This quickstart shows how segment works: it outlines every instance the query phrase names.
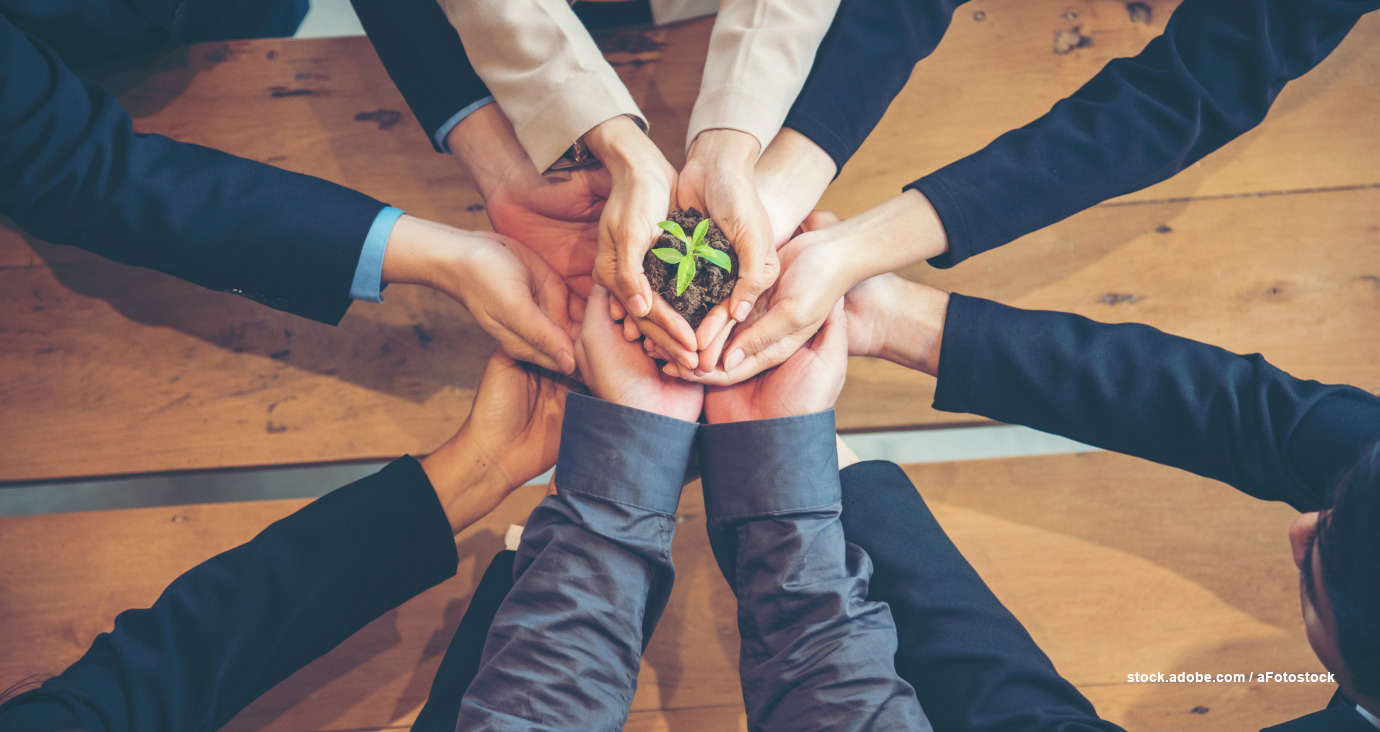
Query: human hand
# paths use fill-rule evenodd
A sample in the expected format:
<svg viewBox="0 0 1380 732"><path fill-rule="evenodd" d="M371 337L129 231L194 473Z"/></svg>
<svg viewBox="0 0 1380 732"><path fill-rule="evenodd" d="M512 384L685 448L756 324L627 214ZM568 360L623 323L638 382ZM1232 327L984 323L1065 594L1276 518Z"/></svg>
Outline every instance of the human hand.
<svg viewBox="0 0 1380 732"><path fill-rule="evenodd" d="M799 233L798 229L812 211L816 209L823 194L837 172L837 165L829 154L811 140L792 128L783 127L763 152L754 169L754 177L758 193L771 225L773 243L778 248Z"/></svg>
<svg viewBox="0 0 1380 732"><path fill-rule="evenodd" d="M514 490L552 467L556 461L567 387L565 382L532 366L518 363L499 350L492 355L484 371L470 414L456 435L420 462L435 489L455 533L487 514Z"/></svg>
<svg viewBox="0 0 1380 732"><path fill-rule="evenodd" d="M701 413L705 388L662 373L650 356L644 353L642 347L623 338L619 326L609 315L609 292L597 284L592 291L575 351L581 377L594 396L607 401L685 421L695 421Z"/></svg>
<svg viewBox="0 0 1380 732"><path fill-rule="evenodd" d="M642 334L653 339L665 352L688 369L697 366L695 335L688 323L662 298L653 291L644 274L643 260L661 231L655 224L666 219L675 197L676 175L670 164L642 130L630 118L619 116L598 125L583 137L590 149L610 172L612 188L599 223L598 246L595 262L595 281L610 290L619 308L634 317Z"/></svg>
<svg viewBox="0 0 1380 732"><path fill-rule="evenodd" d="M779 271L771 220L759 197L754 178L759 146L755 138L746 133L729 129L711 129L700 133L692 144L677 183L677 207L681 209L695 208L714 221L734 248L739 263L738 279L730 296L707 312L696 333L696 348L702 353L719 338L732 321L744 322L760 295L776 281ZM714 366L700 357L697 369L703 373Z"/></svg>
<svg viewBox="0 0 1380 732"><path fill-rule="evenodd" d="M568 290L559 276L539 257L515 241L494 233L467 231L403 215L396 223L387 245L383 266L383 281L421 284L445 293L465 306L481 327L498 341L502 349L511 356L567 375L575 370L574 345L568 332L571 308Z"/></svg>
<svg viewBox="0 0 1380 732"><path fill-rule="evenodd" d="M517 240L542 257L579 297L588 297L592 283L600 217L612 185L608 170L601 165L543 173L537 170L518 141L513 128L496 104L487 105L467 116L447 137L448 146L484 197L487 213L494 231Z"/></svg>
<svg viewBox="0 0 1380 732"><path fill-rule="evenodd" d="M846 376L848 356L848 320L842 301L837 301L819 330L810 341L773 370L758 375L750 380L727 387L709 387L705 399L705 416L708 424L778 418L816 413L832 408L840 393Z"/></svg>
<svg viewBox="0 0 1380 732"><path fill-rule="evenodd" d="M877 357L932 375L937 375L949 297L948 293L920 283L910 281L892 273L885 273L859 283L845 295L845 309L849 317L849 353L853 356Z"/></svg>

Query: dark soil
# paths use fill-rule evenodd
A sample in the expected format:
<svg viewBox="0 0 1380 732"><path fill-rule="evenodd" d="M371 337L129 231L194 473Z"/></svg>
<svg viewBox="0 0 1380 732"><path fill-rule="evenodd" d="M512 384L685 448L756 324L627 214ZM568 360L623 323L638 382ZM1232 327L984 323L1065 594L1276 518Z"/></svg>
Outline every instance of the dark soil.
<svg viewBox="0 0 1380 732"><path fill-rule="evenodd" d="M729 296L738 278L739 263L733 247L712 219L704 239L709 246L727 252L732 264L731 273L701 258L696 261L696 274L690 285L680 297L675 295L677 266L664 262L649 252L644 259L644 268L650 284L673 308L685 318L692 328L696 328L711 308ZM668 218L681 226L687 236L692 236L695 226L705 217L693 208L672 212ZM684 253L685 245L670 233L663 233L651 248L671 248Z"/></svg>

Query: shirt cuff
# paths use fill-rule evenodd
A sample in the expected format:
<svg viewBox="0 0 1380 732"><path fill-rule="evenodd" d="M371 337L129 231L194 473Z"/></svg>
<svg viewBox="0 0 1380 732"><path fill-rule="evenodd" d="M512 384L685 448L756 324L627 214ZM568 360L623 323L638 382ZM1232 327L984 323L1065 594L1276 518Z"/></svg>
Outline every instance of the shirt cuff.
<svg viewBox="0 0 1380 732"><path fill-rule="evenodd" d="M451 152L446 141L449 134L458 124L471 114L481 108L495 102L495 98L490 95L477 100L458 111L438 128L435 133L434 142L438 149L448 154Z"/></svg>
<svg viewBox="0 0 1380 732"><path fill-rule="evenodd" d="M366 236L357 265L349 294L351 298L375 303L382 302L382 270L386 247L395 223L405 212L387 205L377 215Z"/></svg>
<svg viewBox="0 0 1380 732"><path fill-rule="evenodd" d="M558 491L579 493L603 500L625 504L668 515L675 514L698 425L572 392L568 393L554 481Z"/></svg>
<svg viewBox="0 0 1380 732"><path fill-rule="evenodd" d="M795 417L701 426L699 433L699 453L707 515L710 522L729 519L781 514L834 504L841 500L835 431L835 412L831 410Z"/></svg>
<svg viewBox="0 0 1380 732"><path fill-rule="evenodd" d="M790 104L769 90L726 87L702 95L694 105L687 131L686 146L687 150L701 132L712 129L732 129L751 135L759 142L759 155L778 133L786 117Z"/></svg>

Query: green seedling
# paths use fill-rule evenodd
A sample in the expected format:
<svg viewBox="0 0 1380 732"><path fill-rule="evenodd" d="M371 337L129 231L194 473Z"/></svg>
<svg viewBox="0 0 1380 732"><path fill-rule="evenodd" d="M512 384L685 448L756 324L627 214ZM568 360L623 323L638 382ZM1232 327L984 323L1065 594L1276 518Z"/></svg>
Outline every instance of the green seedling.
<svg viewBox="0 0 1380 732"><path fill-rule="evenodd" d="M687 237L681 226L673 221L662 221L657 225L685 244L687 250L683 253L668 247L653 249L651 253L668 264L678 265L675 293L677 297L681 296L693 280L696 273L696 258L702 258L726 270L731 271L731 261L725 252L714 248L705 243L704 239L708 229L709 219L705 217L694 229L692 237Z"/></svg>

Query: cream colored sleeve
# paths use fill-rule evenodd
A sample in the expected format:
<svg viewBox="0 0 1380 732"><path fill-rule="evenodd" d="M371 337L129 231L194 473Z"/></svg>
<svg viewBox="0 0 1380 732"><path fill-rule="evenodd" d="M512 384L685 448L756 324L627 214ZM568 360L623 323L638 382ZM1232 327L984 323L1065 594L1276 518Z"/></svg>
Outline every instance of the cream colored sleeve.
<svg viewBox="0 0 1380 732"><path fill-rule="evenodd" d="M646 120L617 75L565 0L438 0L453 26L457 29L471 63L515 128L517 138L539 171L548 169L578 138L599 123L623 114L631 114L646 124Z"/></svg>
<svg viewBox="0 0 1380 732"><path fill-rule="evenodd" d="M687 149L699 133L707 129L728 128L752 134L764 148L775 136L801 89L812 66L817 49L836 13L840 0L723 0L712 31L700 92L691 116L687 137Z"/></svg>

